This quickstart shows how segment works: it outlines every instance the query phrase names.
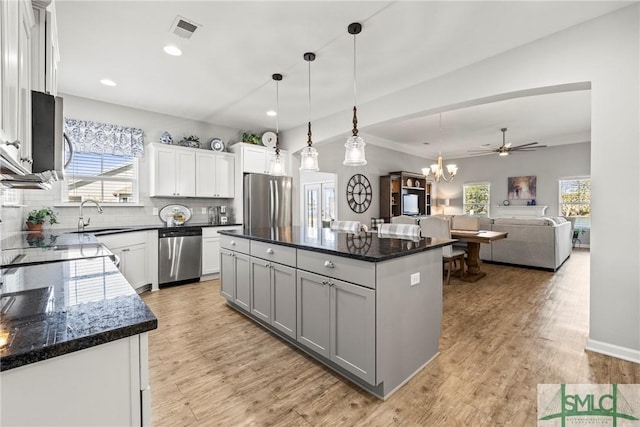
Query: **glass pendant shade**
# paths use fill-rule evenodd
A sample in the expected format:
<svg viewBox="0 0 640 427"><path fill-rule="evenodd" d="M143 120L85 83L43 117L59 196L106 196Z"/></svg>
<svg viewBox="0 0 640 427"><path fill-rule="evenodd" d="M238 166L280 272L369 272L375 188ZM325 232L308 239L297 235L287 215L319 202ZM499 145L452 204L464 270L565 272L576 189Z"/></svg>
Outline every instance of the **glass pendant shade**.
<svg viewBox="0 0 640 427"><path fill-rule="evenodd" d="M300 170L315 171L319 171L318 160L318 151L313 147L309 145L302 150L301 155L301 163Z"/></svg>
<svg viewBox="0 0 640 427"><path fill-rule="evenodd" d="M284 163L281 158L280 154L278 153L275 157L270 166L270 171L271 175L277 176L281 176L285 175L285 170Z"/></svg>
<svg viewBox="0 0 640 427"><path fill-rule="evenodd" d="M365 156L365 146L366 144L363 139L359 136L350 136L345 144L345 158L343 164L349 166L357 166L366 165L367 163Z"/></svg>

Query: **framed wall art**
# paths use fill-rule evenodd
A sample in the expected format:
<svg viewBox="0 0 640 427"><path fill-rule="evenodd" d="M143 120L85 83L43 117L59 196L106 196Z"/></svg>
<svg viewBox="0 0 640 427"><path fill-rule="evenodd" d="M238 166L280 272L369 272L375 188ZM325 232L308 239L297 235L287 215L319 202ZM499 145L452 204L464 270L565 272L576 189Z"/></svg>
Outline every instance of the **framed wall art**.
<svg viewBox="0 0 640 427"><path fill-rule="evenodd" d="M522 176L518 177L508 177L508 199L513 200L531 200L536 199L536 176Z"/></svg>

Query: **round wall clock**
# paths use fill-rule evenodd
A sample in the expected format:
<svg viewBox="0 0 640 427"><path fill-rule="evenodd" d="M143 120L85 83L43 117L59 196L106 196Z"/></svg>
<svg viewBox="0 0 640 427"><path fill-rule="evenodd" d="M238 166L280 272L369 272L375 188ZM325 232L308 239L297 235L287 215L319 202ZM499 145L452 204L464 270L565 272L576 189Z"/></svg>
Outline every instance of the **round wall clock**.
<svg viewBox="0 0 640 427"><path fill-rule="evenodd" d="M347 201L351 210L357 213L364 213L369 207L372 200L372 188L368 179L363 174L354 174L348 182L346 191Z"/></svg>

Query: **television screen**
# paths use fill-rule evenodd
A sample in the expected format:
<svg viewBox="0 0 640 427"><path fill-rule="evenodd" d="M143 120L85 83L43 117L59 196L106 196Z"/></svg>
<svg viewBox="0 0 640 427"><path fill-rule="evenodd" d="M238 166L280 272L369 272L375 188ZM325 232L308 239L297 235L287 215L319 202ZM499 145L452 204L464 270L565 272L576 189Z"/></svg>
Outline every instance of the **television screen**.
<svg viewBox="0 0 640 427"><path fill-rule="evenodd" d="M414 194L403 194L403 215L415 215L419 214L418 199L418 195Z"/></svg>

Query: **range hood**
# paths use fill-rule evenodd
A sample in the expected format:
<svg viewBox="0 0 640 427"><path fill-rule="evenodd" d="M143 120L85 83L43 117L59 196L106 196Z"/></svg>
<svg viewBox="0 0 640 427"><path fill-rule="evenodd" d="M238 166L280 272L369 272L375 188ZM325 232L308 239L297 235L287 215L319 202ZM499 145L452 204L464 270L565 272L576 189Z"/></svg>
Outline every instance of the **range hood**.
<svg viewBox="0 0 640 427"><path fill-rule="evenodd" d="M63 133L63 103L62 98L36 91L32 91L32 171L30 172L3 150L0 150L0 173L2 177L2 185L9 188L34 189L50 189L53 182L63 179L64 163L64 141L65 137Z"/></svg>

